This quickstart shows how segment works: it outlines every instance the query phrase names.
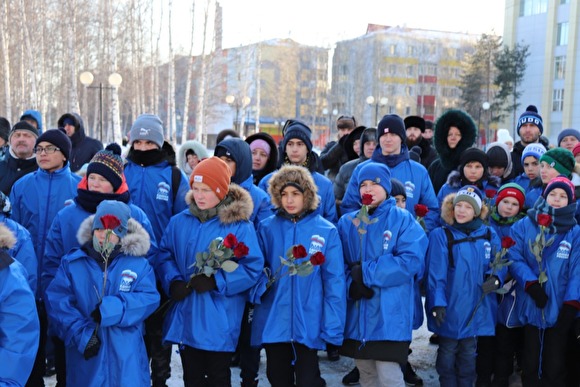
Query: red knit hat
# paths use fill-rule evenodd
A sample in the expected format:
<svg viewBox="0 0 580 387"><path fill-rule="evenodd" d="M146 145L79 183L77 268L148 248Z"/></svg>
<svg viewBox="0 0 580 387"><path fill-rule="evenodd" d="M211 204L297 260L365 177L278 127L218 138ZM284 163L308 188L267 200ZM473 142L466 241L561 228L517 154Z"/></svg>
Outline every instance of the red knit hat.
<svg viewBox="0 0 580 387"><path fill-rule="evenodd" d="M228 165L224 161L217 157L213 156L213 157L202 160L194 169L191 175L189 183L191 187L195 181L206 184L213 190L221 201L228 194L231 175L231 171Z"/></svg>
<svg viewBox="0 0 580 387"><path fill-rule="evenodd" d="M575 147L573 148L573 152L572 150L574 156L578 156L576 155L580 154L580 142L578 143L577 143Z"/></svg>
<svg viewBox="0 0 580 387"><path fill-rule="evenodd" d="M504 198L509 197L515 198L518 202L521 211L522 207L523 208L525 200L525 192L523 188L519 185L515 183L508 183L500 187L497 194L496 201L495 201L497 206Z"/></svg>

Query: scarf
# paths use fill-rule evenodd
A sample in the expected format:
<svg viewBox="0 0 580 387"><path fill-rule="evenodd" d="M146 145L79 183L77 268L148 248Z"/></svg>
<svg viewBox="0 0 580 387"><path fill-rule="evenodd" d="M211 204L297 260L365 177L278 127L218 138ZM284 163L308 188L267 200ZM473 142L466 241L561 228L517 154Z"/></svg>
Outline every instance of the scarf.
<svg viewBox="0 0 580 387"><path fill-rule="evenodd" d="M497 224L502 226L514 224L516 222L526 216L526 212L520 212L514 216L510 217L504 217L500 215L497 211L497 210L496 206L494 206L491 213L491 217Z"/></svg>
<svg viewBox="0 0 580 387"><path fill-rule="evenodd" d="M77 204L86 211L92 214L96 213L96 208L102 201L107 200L113 200L122 202L129 205L130 198L130 194L128 190L122 193L102 193L79 188L77 191L77 197L74 199Z"/></svg>
<svg viewBox="0 0 580 387"><path fill-rule="evenodd" d="M452 226L456 229L466 234L466 235L470 235L471 233L472 232L480 228L484 221L480 218L476 218L472 220L472 221L460 224L455 221L454 222Z"/></svg>
<svg viewBox="0 0 580 387"><path fill-rule="evenodd" d="M166 160L167 155L165 151L161 149L155 149L144 151L137 150L131 149L127 158L135 163L145 167L161 163L161 162Z"/></svg>
<svg viewBox="0 0 580 387"><path fill-rule="evenodd" d="M537 200L533 207L528 210L527 215L536 226L538 224L537 219L539 214L546 214L551 216L552 220L552 224L546 228L546 231L551 234L563 234L567 232L577 224L575 217L576 205L576 201L561 208L555 208L547 204L547 203L543 196L540 196Z"/></svg>
<svg viewBox="0 0 580 387"><path fill-rule="evenodd" d="M189 210L192 215L199 219L200 222L203 223L217 216L220 209L228 205L235 200L227 194L226 197L219 203L215 207L203 210L198 207L194 200L189 204Z"/></svg>
<svg viewBox="0 0 580 387"><path fill-rule="evenodd" d="M373 161L385 164L390 168L392 168L396 166L402 162L409 160L409 153L406 144L401 144L401 150L400 154L394 155L383 155L380 147L378 145L375 149L371 157Z"/></svg>
<svg viewBox="0 0 580 387"><path fill-rule="evenodd" d="M85 243L81 248L88 256L95 260L95 261L99 266L104 273L105 269L105 261L101 254L95 250L93 244L92 240ZM115 246L110 255L109 258L108 266L110 266L112 262L121 252L119 244Z"/></svg>
<svg viewBox="0 0 580 387"><path fill-rule="evenodd" d="M299 214L294 215L290 214L284 209L282 207L277 210L277 215L281 217L289 220L294 222L298 222L312 212L312 210L304 211Z"/></svg>

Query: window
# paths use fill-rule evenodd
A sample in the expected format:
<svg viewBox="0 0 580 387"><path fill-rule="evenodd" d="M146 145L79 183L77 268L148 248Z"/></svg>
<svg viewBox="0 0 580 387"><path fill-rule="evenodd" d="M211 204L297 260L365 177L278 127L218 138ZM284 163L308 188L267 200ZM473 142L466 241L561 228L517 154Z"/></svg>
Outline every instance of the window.
<svg viewBox="0 0 580 387"><path fill-rule="evenodd" d="M411 77L415 75L414 66L407 66L407 76Z"/></svg>
<svg viewBox="0 0 580 387"><path fill-rule="evenodd" d="M558 23L557 40L557 45L561 46L569 44L568 43L568 22L561 22L563 23Z"/></svg>
<svg viewBox="0 0 580 387"><path fill-rule="evenodd" d="M529 16L543 13L547 13L548 0L522 0L520 4L519 16Z"/></svg>
<svg viewBox="0 0 580 387"><path fill-rule="evenodd" d="M406 95L409 96L413 96L414 90L412 86L406 86L405 91Z"/></svg>
<svg viewBox="0 0 580 387"><path fill-rule="evenodd" d="M557 56L555 59L555 72L554 79L564 79L565 77L566 57L564 56Z"/></svg>
<svg viewBox="0 0 580 387"><path fill-rule="evenodd" d="M564 95L564 89L557 89L553 91L553 96L552 111L556 112L557 111L562 111L563 109Z"/></svg>
<svg viewBox="0 0 580 387"><path fill-rule="evenodd" d="M411 108L410 106L406 106L405 109L405 116L407 116L411 115Z"/></svg>
<svg viewBox="0 0 580 387"><path fill-rule="evenodd" d="M416 48L413 46L408 46L407 49L407 56L414 57L416 54Z"/></svg>
<svg viewBox="0 0 580 387"><path fill-rule="evenodd" d="M395 44L391 44L393 45L390 45L389 49L389 53L392 55L396 55L397 49L396 51L397 46Z"/></svg>

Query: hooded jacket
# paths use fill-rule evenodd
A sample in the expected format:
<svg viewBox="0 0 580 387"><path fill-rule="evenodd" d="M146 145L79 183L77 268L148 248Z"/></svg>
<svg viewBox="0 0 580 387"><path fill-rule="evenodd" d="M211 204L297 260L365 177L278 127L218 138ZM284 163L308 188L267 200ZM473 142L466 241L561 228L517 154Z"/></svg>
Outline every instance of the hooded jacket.
<svg viewBox="0 0 580 387"><path fill-rule="evenodd" d="M16 236L16 242L8 251L11 257L12 257L22 264L26 271L29 286L34 293L36 291L37 283L37 269L38 263L34 248L29 231L20 224L0 213L0 225L4 225Z"/></svg>
<svg viewBox="0 0 580 387"><path fill-rule="evenodd" d="M75 124L75 132L70 138L72 143L72 147L69 160L71 171L76 172L86 163L88 163L97 152L103 149L103 144L98 140L86 135L83 120L77 113L65 113L58 119L58 128L64 128L64 119L69 118L73 120Z"/></svg>
<svg viewBox="0 0 580 387"><path fill-rule="evenodd" d="M459 110L451 109L444 113L437 121L435 125L433 142L438 156L428 168L429 175L436 195L447 179L450 172L459 166L461 153L472 146L475 142L477 134L477 130L472 118L466 112ZM451 126L457 127L461 134L461 139L454 149L450 148L447 141L447 135Z"/></svg>
<svg viewBox="0 0 580 387"><path fill-rule="evenodd" d="M247 137L245 141L250 145L254 140L259 139L266 141L270 147L270 153L268 159L264 168L260 170L252 170L253 180L254 184L258 186L262 178L266 175L276 170L278 162L278 146L272 137L272 136L267 133L263 132L258 132Z"/></svg>
<svg viewBox="0 0 580 387"><path fill-rule="evenodd" d="M160 296L156 288L154 271L145 257L150 248L148 233L133 219L129 219L127 235L121 239L120 254L110 260L107 270L107 281L103 299L99 302L99 297L103 289L103 271L97 262L82 248L75 248L63 257L55 277L46 291L48 314L65 346L67 365L67 384L78 386L95 386L116 385L149 386L150 382L148 361L143 336L145 331L143 322L159 305ZM102 319L97 333L101 342L101 347L96 356L88 360L84 360L83 353L96 326L91 314L98 305ZM78 245L82 246L92 241L92 229L94 214L82 222L77 234Z"/></svg>
<svg viewBox="0 0 580 387"><path fill-rule="evenodd" d="M81 178L77 175L72 173L67 162L64 167L56 171L49 173L42 169L23 177L14 184L10 197L12 208L11 218L29 230L35 250L37 259L37 281L36 292L38 298L42 297L40 280L43 268L46 238L52 222L58 211L71 203L76 194L76 188Z"/></svg>
<svg viewBox="0 0 580 387"><path fill-rule="evenodd" d="M254 285L263 268L264 262L253 224L249 222L253 207L250 195L241 187L231 183L227 197L231 198L232 202L219 208L217 215L203 222L191 213L189 208L171 218L160 244L156 270L166 294L171 296L170 285L174 280L188 281L195 270L194 266L196 254L200 252L207 252L211 242L218 237L224 238L231 233L241 242L247 245L249 249L248 255L238 260L239 267L230 273L220 269L214 275L217 287L213 290L201 293L194 292L181 301L175 302L166 314L163 337L165 343L175 343L203 350L214 351L234 352L239 338L242 317L246 301L246 291ZM193 191L189 191L186 198L192 206L194 202Z"/></svg>
<svg viewBox="0 0 580 387"><path fill-rule="evenodd" d="M397 207L394 198L388 198L379 205L369 217L373 223L366 225L366 233L360 235L353 221L359 210L341 216L338 227L343 246L348 290L352 282L350 267L361 261L363 281L366 286L372 288L374 294L373 298L356 301L349 298L347 302L347 315L345 331L345 339L360 341L362 346L368 341L411 341L416 310L415 306L416 292L419 288L414 285L423 275L425 266L426 236L420 225L409 212Z"/></svg>
<svg viewBox="0 0 580 387"><path fill-rule="evenodd" d="M0 222L0 322L0 365L0 386L25 386L33 367L38 347L40 328L36 308L34 294L28 285L26 270L18 261L13 259L10 253L16 243L16 238L9 228Z"/></svg>
<svg viewBox="0 0 580 387"><path fill-rule="evenodd" d="M209 153L203 144L194 140L190 140L183 143L180 147L177 156L177 164L178 168L182 170L187 176L191 176L192 170L187 161L186 151L191 150L196 154L200 161L206 158L210 157Z"/></svg>
<svg viewBox="0 0 580 387"><path fill-rule="evenodd" d="M439 206L443 205L443 201L450 193L456 193L463 185L474 184L467 181L463 181L460 171L455 170L450 173L447 181L441 188L437 196ZM476 186L484 193L489 190L496 191L500 189L500 177L489 175L486 170L482 178Z"/></svg>
<svg viewBox="0 0 580 387"><path fill-rule="evenodd" d="M252 344L257 345L268 343L297 342L311 349L324 349L327 342L338 346L342 345L346 308L344 296L346 292L341 242L336 227L317 213L318 201L315 184L309 173L303 167L289 166L278 172L271 182L270 189L273 204L277 208L282 208L281 191L288 180L295 182L304 189L304 215L291 220L280 212L260 223L258 231L259 240L265 259L265 265L272 274L278 272L280 276L255 308L252 326ZM302 245L308 250L308 256L296 260L302 262L307 260L318 251L325 255L324 264L313 267L313 272L306 276L288 275L287 269L282 270L280 257L286 257L286 251L295 245Z"/></svg>
<svg viewBox="0 0 580 387"><path fill-rule="evenodd" d="M501 243L495 231L484 224L469 234L470 237L481 237L479 239L457 243L452 246L455 266L450 266L450 258L447 238L444 227L450 231L455 241L468 237L466 233L454 227L454 210L453 201L455 193L445 197L440 214L446 225L432 230L429 236L429 246L427 252L427 287L425 308L427 317L428 329L444 337L458 340L476 336L493 336L495 332L497 305L496 294L492 292L484 297L480 305L476 307L482 295L481 287L487 275L496 275L501 283L505 277L506 272L505 268L499 270L494 273L489 264L494 258L496 253L501 247ZM437 326L431 310L435 307L446 307L446 317L441 326ZM487 208L484 204L479 218L484 219L488 213ZM489 228L490 240L484 237L487 233ZM475 310L475 316L470 320Z"/></svg>
<svg viewBox="0 0 580 387"><path fill-rule="evenodd" d="M37 124L38 133L39 135L43 133L43 122L41 113L36 110L30 109L25 111L24 111L21 117L20 116L20 121L24 120L28 118L32 118Z"/></svg>

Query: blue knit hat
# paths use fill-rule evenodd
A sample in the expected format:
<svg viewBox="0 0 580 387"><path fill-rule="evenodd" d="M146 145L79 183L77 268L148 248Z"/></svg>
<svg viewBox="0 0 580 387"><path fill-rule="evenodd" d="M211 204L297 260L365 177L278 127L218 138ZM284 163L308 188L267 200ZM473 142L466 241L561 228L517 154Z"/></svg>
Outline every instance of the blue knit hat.
<svg viewBox="0 0 580 387"><path fill-rule="evenodd" d="M104 177L112 186L115 193L121 186L123 181L124 165L121 155L121 149L119 145L115 143L110 143L105 149L98 152L94 155L87 167L86 172L87 179L92 172L98 174Z"/></svg>
<svg viewBox="0 0 580 387"><path fill-rule="evenodd" d="M286 147L288 141L295 138L300 140L305 143L309 152L312 150L312 146L311 137L312 133L310 128L305 124L297 120L292 120L289 126L288 125L285 129L283 141L282 148L285 153Z"/></svg>
<svg viewBox="0 0 580 387"><path fill-rule="evenodd" d="M131 144L136 140L144 140L153 142L160 148L162 148L164 142L163 129L163 124L161 120L157 115L151 114L141 114L134 122L131 128L129 136Z"/></svg>
<svg viewBox="0 0 580 387"><path fill-rule="evenodd" d="M539 115L537 107L533 105L529 105L524 113L521 114L518 120L517 125L517 132L519 136L521 126L527 123L531 123L535 125L539 128L541 134L543 134L543 121L541 116Z"/></svg>
<svg viewBox="0 0 580 387"><path fill-rule="evenodd" d="M577 130L572 128L568 128L561 131L558 136L557 141L557 145L558 147L562 146L560 145L564 137L570 136L574 136L579 142L580 140L580 132Z"/></svg>
<svg viewBox="0 0 580 387"><path fill-rule="evenodd" d="M382 186L385 190L388 195L391 191L392 186L391 183L391 174L389 169L385 164L370 161L370 162L365 163L358 173L358 179L359 187L364 181L368 180L372 181Z"/></svg>
<svg viewBox="0 0 580 387"><path fill-rule="evenodd" d="M480 217L483 200L483 196L480 190L476 186L470 185L465 186L461 187L455 196L453 203L454 207L459 201L464 201L470 204L473 208L475 213L475 217Z"/></svg>
<svg viewBox="0 0 580 387"><path fill-rule="evenodd" d="M574 203L575 199L575 188L573 183L568 178L563 175L558 175L558 176L550 180L547 185L542 194L545 200L551 191L556 188L560 188L564 190L567 195L568 199L568 204Z"/></svg>
<svg viewBox="0 0 580 387"><path fill-rule="evenodd" d="M526 146L523 151L522 154L521 161L523 165L523 163L525 158L529 156L534 156L538 161L545 152L546 154L546 148L540 143L531 143Z"/></svg>
<svg viewBox="0 0 580 387"><path fill-rule="evenodd" d="M402 195L403 197L407 198L407 196L405 187L401 181L395 178L391 178L391 187L392 185L391 192L391 196L393 196Z"/></svg>
<svg viewBox="0 0 580 387"><path fill-rule="evenodd" d="M249 178L252 173L252 155L250 145L240 138L228 138L221 141L216 147L214 152L214 156L219 157L225 156L231 159L236 163L235 174L232 176L231 181L237 184L241 184Z"/></svg>
<svg viewBox="0 0 580 387"><path fill-rule="evenodd" d="M99 229L105 229L107 225L106 216L111 215L117 218L119 224L115 227L111 229L119 238L123 238L127 234L128 228L128 222L131 216L131 211L128 205L122 202L113 200L103 200L97 207L94 217L92 230Z"/></svg>

